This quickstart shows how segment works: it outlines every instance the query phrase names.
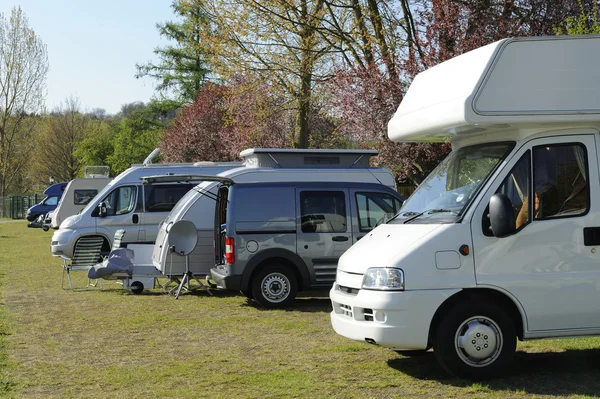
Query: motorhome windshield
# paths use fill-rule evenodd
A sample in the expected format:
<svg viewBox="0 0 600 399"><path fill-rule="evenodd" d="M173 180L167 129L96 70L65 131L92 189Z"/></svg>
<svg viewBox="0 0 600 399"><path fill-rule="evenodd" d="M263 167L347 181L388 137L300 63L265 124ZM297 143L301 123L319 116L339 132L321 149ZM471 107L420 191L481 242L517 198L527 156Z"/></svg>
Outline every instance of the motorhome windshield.
<svg viewBox="0 0 600 399"><path fill-rule="evenodd" d="M116 180L117 179L114 179L108 183L98 194L88 202L84 209L79 212L80 213L86 213L89 207L90 208L94 208L97 206L97 202L101 199L103 199L106 194L111 188ZM97 198L98 200L97 200L93 200Z"/></svg>
<svg viewBox="0 0 600 399"><path fill-rule="evenodd" d="M421 183L417 189L404 203L397 217L390 223L423 223L454 222L459 218L474 195L499 164L515 145L511 142L493 143L463 147L451 152L441 164Z"/></svg>

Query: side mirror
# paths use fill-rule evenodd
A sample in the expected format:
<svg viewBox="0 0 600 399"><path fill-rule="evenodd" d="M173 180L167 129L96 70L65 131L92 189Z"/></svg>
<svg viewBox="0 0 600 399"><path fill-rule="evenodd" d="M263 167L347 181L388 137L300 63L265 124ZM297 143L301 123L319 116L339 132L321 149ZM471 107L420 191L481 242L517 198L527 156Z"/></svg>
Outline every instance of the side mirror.
<svg viewBox="0 0 600 399"><path fill-rule="evenodd" d="M107 211L106 206L104 202L100 202L98 205L98 216L101 218L103 218L107 216Z"/></svg>
<svg viewBox="0 0 600 399"><path fill-rule="evenodd" d="M490 198L489 209L490 221L493 234L497 237L505 237L513 234L516 230L516 224L513 206L509 198L504 194L495 194Z"/></svg>

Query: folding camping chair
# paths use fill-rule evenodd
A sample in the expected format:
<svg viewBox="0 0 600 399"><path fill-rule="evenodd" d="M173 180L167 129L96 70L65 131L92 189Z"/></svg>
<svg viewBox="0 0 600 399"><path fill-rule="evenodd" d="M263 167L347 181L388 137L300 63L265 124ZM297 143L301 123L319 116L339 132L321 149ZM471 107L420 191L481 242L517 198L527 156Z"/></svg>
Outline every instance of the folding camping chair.
<svg viewBox="0 0 600 399"><path fill-rule="evenodd" d="M76 244L73 257L71 258L62 255L63 263L63 274L61 280L61 286L64 290L64 276L66 273L69 285L69 289L74 290L71 275L71 271L88 271L96 264L102 260L100 254L104 242L103 238L98 236L94 237L82 237ZM88 277L88 283L85 288L98 285L98 280L93 284Z"/></svg>

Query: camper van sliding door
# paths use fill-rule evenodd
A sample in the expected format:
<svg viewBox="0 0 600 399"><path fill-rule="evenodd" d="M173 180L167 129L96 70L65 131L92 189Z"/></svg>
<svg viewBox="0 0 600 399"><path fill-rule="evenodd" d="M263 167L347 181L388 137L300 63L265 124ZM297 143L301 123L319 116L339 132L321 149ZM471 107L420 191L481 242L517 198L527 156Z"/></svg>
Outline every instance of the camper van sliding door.
<svg viewBox="0 0 600 399"><path fill-rule="evenodd" d="M328 286L335 281L338 259L351 246L353 241L347 189L335 189L305 190L297 189L296 193L297 199L297 214L300 220L297 229L297 254L303 259L309 270L312 285Z"/></svg>

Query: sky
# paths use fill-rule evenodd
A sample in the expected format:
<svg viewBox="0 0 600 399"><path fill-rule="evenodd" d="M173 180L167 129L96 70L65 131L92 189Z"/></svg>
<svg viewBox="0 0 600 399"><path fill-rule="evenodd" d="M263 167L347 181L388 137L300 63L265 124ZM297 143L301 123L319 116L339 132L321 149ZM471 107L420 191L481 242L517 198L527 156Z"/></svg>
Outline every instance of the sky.
<svg viewBox="0 0 600 399"><path fill-rule="evenodd" d="M19 5L28 19L29 25L47 46L50 67L47 79L46 109L51 112L71 97L78 99L82 111L90 111L96 108L104 108L109 115L120 112L121 105L137 101L148 102L155 93L156 81L150 78L135 79L136 63L141 64L158 60L152 50L170 43L160 36L155 24L176 20L171 7L171 0L106 0L100 1L78 0L1 0L0 11L7 20L13 8Z"/></svg>

